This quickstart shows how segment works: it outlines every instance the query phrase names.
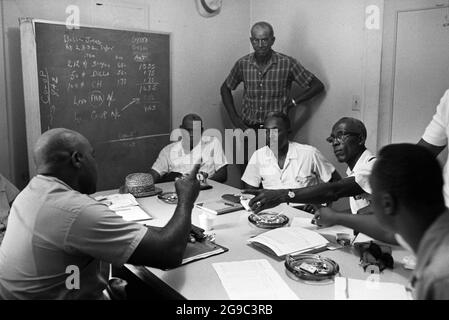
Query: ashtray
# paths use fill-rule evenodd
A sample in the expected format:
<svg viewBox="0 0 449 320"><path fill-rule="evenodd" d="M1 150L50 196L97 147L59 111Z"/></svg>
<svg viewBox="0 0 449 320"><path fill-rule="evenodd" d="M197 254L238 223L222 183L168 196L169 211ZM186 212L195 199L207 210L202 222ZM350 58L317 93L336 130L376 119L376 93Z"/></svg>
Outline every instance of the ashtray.
<svg viewBox="0 0 449 320"><path fill-rule="evenodd" d="M172 204L177 204L178 202L178 197L176 193L177 192L165 192L159 195L158 194L158 198L165 202L165 203Z"/></svg>
<svg viewBox="0 0 449 320"><path fill-rule="evenodd" d="M336 262L331 259L314 254L299 254L295 255L287 255L285 262L285 267L295 279L299 279L309 281L320 281L332 279L339 274L339 266Z"/></svg>
<svg viewBox="0 0 449 320"><path fill-rule="evenodd" d="M249 222L256 226L260 228L268 229L272 229L285 226L289 221L289 218L285 215L274 212L262 212L258 213L253 213L248 216L248 218Z"/></svg>

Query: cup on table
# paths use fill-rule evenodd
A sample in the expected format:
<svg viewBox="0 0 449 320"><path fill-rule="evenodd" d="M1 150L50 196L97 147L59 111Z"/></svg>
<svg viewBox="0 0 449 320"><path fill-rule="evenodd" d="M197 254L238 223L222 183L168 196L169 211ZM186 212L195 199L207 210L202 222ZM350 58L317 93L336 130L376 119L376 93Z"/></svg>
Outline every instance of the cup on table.
<svg viewBox="0 0 449 320"><path fill-rule="evenodd" d="M199 222L199 226L206 231L212 230L213 228L213 224L215 217L213 217L209 214L205 213L201 213L198 217Z"/></svg>

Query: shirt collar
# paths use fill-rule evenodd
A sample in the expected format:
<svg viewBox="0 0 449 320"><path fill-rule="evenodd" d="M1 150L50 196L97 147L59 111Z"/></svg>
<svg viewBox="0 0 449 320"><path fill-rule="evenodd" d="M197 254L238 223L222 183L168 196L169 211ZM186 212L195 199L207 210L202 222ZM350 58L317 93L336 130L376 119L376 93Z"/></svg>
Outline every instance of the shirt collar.
<svg viewBox="0 0 449 320"><path fill-rule="evenodd" d="M55 182L61 184L67 188L67 189L72 190L74 189L71 187L63 181L57 178L58 177L43 175L39 174L35 176L38 179L42 179L51 182Z"/></svg>
<svg viewBox="0 0 449 320"><path fill-rule="evenodd" d="M298 157L297 153L296 153L294 148L293 143L292 141L289 141L288 150L286 156L286 160L289 159L289 160L293 159L297 159ZM274 153L268 145L264 147L269 150L269 152L270 156L274 159L276 159L276 158ZM277 160L276 161L277 163Z"/></svg>
<svg viewBox="0 0 449 320"><path fill-rule="evenodd" d="M348 167L346 171L347 175L349 175L356 171L359 166L369 160L369 158L373 158L375 156L367 149L365 149L365 150L361 155L357 161L355 165L352 170Z"/></svg>
<svg viewBox="0 0 449 320"><path fill-rule="evenodd" d="M279 59L278 58L277 51L276 53L273 49L272 52L272 57L271 55L270 59L267 64L267 68L272 64L277 64ZM250 54L249 59L250 63L256 66L257 66L255 59L255 55L254 52Z"/></svg>

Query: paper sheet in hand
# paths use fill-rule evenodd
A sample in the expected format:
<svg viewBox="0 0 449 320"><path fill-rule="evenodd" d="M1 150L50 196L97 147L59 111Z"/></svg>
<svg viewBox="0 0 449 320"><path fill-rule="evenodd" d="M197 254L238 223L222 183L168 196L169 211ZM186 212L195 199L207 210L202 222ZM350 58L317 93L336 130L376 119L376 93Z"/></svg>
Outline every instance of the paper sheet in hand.
<svg viewBox="0 0 449 320"><path fill-rule="evenodd" d="M228 295L231 300L295 300L299 299L270 264L266 259L252 260L217 263L212 264L219 277Z"/></svg>
<svg viewBox="0 0 449 320"><path fill-rule="evenodd" d="M411 300L411 295L402 284L383 282L364 280L352 279L343 277L335 277L335 300Z"/></svg>
<svg viewBox="0 0 449 320"><path fill-rule="evenodd" d="M325 246L328 244L328 240L318 233L299 227L287 227L285 228L278 228L261 234L253 238L246 240L250 243L267 248L280 258L288 254L303 252L312 249Z"/></svg>

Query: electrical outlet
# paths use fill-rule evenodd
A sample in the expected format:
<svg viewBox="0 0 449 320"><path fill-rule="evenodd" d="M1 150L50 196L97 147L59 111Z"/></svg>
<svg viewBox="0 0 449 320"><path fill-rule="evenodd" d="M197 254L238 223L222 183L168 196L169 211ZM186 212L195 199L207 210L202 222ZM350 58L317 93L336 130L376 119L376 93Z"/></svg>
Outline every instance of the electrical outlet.
<svg viewBox="0 0 449 320"><path fill-rule="evenodd" d="M352 111L360 111L361 109L361 101L360 96L356 95L353 95L352 100Z"/></svg>

